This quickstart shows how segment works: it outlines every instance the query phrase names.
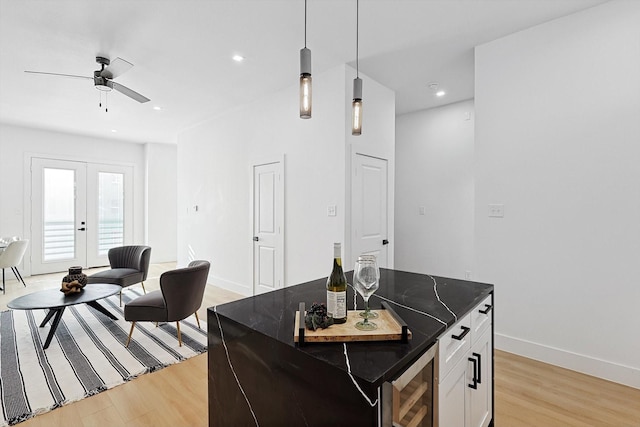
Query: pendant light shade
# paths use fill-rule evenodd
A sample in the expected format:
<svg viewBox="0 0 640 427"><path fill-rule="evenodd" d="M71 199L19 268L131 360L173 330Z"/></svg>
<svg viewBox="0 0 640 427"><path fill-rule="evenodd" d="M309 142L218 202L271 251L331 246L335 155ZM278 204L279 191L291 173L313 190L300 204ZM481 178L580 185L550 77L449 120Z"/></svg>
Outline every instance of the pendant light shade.
<svg viewBox="0 0 640 427"><path fill-rule="evenodd" d="M305 0L304 34L305 42L304 48L300 50L300 118L307 119L311 118L312 104L312 89L311 66L311 52L306 45L307 21L307 0Z"/></svg>
<svg viewBox="0 0 640 427"><path fill-rule="evenodd" d="M311 65L311 51L306 47L300 50L300 118L306 119L311 118L312 104L312 88Z"/></svg>
<svg viewBox="0 0 640 427"><path fill-rule="evenodd" d="M362 79L356 77L353 82L353 91L352 114L352 135L356 136L361 135L362 127Z"/></svg>
<svg viewBox="0 0 640 427"><path fill-rule="evenodd" d="M356 77L353 83L352 119L352 135L357 136L361 135L362 129L362 81L359 77L359 0L356 0Z"/></svg>

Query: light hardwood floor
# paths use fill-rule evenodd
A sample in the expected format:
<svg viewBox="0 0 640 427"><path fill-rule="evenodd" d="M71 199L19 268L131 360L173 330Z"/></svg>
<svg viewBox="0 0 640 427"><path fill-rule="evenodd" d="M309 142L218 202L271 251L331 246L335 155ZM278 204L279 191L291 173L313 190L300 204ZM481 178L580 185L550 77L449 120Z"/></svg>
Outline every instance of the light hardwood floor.
<svg viewBox="0 0 640 427"><path fill-rule="evenodd" d="M495 426L500 427L554 427L583 426L640 427L640 390L631 388L501 351L495 350ZM115 388L35 417L18 425L22 427L58 426L80 427L99 426L159 426L184 427L206 426L208 422L207 377L207 355L203 354L154 373L145 375ZM42 289L59 287L64 273L26 277L27 289L14 280L7 280L7 294L0 297L0 309L5 311L7 302L18 296ZM206 319L206 308L241 298L239 295L214 286L208 286L202 307L198 312L201 319ZM159 289L159 277L162 272L175 267L174 263L152 264L145 286L149 290ZM87 275L100 269L86 270Z"/></svg>

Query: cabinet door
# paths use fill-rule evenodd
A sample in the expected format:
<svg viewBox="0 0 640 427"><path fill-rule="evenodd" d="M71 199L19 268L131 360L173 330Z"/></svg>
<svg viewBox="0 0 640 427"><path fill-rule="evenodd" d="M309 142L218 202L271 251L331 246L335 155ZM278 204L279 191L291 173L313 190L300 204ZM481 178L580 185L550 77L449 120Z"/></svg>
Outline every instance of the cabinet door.
<svg viewBox="0 0 640 427"><path fill-rule="evenodd" d="M477 389L466 387L468 407L467 427L487 427L492 418L492 364L491 360L492 354L492 338L491 329L485 331L472 348L469 357L477 360L477 369L475 373L472 364L468 365L469 376L472 384L475 375L477 382Z"/></svg>
<svg viewBox="0 0 640 427"><path fill-rule="evenodd" d="M467 367L468 363L466 359L458 362L439 385L438 392L438 427L460 427L465 426L465 414L467 410L466 398L468 383Z"/></svg>

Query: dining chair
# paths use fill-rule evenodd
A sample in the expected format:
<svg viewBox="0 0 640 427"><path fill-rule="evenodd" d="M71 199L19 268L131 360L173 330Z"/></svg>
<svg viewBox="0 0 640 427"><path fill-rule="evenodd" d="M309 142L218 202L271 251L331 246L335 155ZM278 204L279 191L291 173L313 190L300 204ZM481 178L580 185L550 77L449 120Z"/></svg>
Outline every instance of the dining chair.
<svg viewBox="0 0 640 427"><path fill-rule="evenodd" d="M108 257L111 268L91 275L87 277L87 284L98 283L104 283L120 285L122 288L141 283L143 292L146 293L144 282L147 278L150 261L151 247L139 245L131 245L111 248L108 252ZM122 306L122 290L120 293L120 306Z"/></svg>
<svg viewBox="0 0 640 427"><path fill-rule="evenodd" d="M132 322L130 331L126 345L128 348L137 321L161 322L176 322L179 346L182 346L182 339L180 329L180 321L194 314L199 328L200 324L197 312L202 303L210 266L209 261L197 260L190 263L188 267L171 270L164 273L160 276L160 289L141 296L125 304L124 311L125 320Z"/></svg>
<svg viewBox="0 0 640 427"><path fill-rule="evenodd" d="M0 268L2 268L2 289L3 293L6 293L5 277L5 268L11 268L12 271L17 280L21 282L26 288L26 285L17 267L17 266L21 264L29 242L29 240L11 240L7 245L1 253L0 251Z"/></svg>

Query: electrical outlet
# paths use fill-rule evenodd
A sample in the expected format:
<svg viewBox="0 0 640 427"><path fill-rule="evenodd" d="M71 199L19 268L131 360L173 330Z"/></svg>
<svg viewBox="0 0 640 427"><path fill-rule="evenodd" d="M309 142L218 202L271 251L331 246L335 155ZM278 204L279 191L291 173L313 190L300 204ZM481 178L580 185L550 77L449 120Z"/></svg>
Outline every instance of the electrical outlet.
<svg viewBox="0 0 640 427"><path fill-rule="evenodd" d="M419 209L419 215L425 215L426 210L424 206L420 206Z"/></svg>
<svg viewBox="0 0 640 427"><path fill-rule="evenodd" d="M501 218L504 217L504 204L489 204L488 207L489 217Z"/></svg>
<svg viewBox="0 0 640 427"><path fill-rule="evenodd" d="M336 216L337 205L329 205L327 209L327 215L330 216Z"/></svg>
<svg viewBox="0 0 640 427"><path fill-rule="evenodd" d="M470 280L471 278L471 271L465 271L465 280Z"/></svg>

